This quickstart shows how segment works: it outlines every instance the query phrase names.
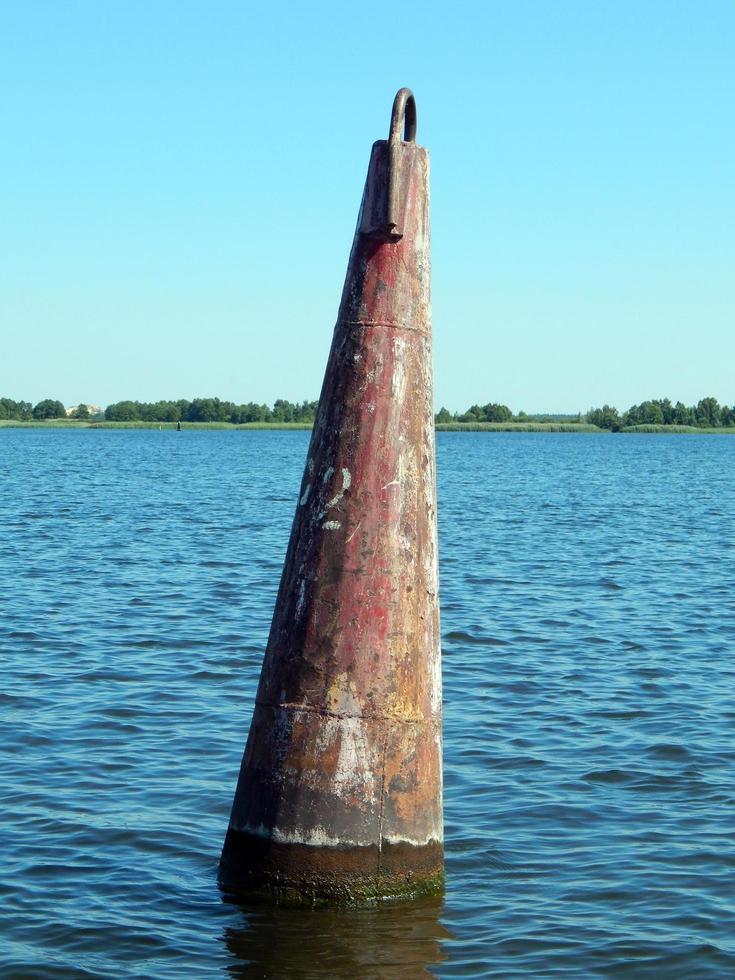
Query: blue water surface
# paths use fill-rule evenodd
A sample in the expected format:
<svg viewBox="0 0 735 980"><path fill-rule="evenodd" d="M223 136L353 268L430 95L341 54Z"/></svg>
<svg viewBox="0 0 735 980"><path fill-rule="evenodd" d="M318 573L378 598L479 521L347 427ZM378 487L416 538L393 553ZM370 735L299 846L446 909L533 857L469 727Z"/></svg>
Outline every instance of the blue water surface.
<svg viewBox="0 0 735 980"><path fill-rule="evenodd" d="M735 977L735 438L710 436L441 433L437 436L445 702L445 799L448 886L443 900L354 911L243 908L224 901L216 885L217 868L308 442L306 432L254 431L12 430L0 430L0 974L3 978L132 977L416 978L421 977Z"/></svg>

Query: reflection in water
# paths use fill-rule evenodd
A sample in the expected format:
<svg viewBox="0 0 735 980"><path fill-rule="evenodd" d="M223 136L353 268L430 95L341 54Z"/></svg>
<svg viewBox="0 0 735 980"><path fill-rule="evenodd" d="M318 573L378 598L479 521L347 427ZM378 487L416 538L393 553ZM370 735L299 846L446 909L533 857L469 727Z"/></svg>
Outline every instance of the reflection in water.
<svg viewBox="0 0 735 980"><path fill-rule="evenodd" d="M411 980L433 976L431 966L446 959L440 942L452 936L438 920L442 910L442 898L437 897L412 903L389 905L365 909L300 909L264 906L242 907L243 925L225 930L224 941L234 960L229 967L230 976L237 978L349 978L353 980L386 980L399 977Z"/></svg>

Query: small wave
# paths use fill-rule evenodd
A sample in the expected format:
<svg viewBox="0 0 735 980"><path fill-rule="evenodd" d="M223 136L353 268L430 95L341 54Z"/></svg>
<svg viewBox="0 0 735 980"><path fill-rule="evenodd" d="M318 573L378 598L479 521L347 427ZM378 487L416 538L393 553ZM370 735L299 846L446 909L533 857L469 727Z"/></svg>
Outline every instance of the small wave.
<svg viewBox="0 0 735 980"><path fill-rule="evenodd" d="M692 755L685 746L677 743L657 743L647 748L646 753L650 756L659 759L674 761L679 761L691 759Z"/></svg>
<svg viewBox="0 0 735 980"><path fill-rule="evenodd" d="M598 717L620 720L633 720L647 716L648 712L643 709L606 709L595 712L595 716Z"/></svg>
<svg viewBox="0 0 735 980"><path fill-rule="evenodd" d="M584 781L588 782L608 784L618 784L627 783L634 779L637 774L627 771L619 769L602 769L600 770L592 770L588 772L581 777Z"/></svg>
<svg viewBox="0 0 735 980"><path fill-rule="evenodd" d="M443 639L454 642L460 642L488 646L503 646L508 645L508 641L496 637L484 636L480 636L462 631L453 631L444 635Z"/></svg>

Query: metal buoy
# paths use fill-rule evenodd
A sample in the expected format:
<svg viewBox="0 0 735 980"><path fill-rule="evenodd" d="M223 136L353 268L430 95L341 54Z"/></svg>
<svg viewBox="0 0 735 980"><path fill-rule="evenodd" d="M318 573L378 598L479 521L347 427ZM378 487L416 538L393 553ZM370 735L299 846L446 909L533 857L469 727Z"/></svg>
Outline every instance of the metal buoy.
<svg viewBox="0 0 735 980"><path fill-rule="evenodd" d="M257 694L256 702L220 866L220 881L228 892L266 894L278 900L312 903L361 902L436 892L443 884L441 690L430 300L429 162L427 150L416 144L416 105L411 91L401 88L393 105L389 138L373 144L365 189Z"/></svg>

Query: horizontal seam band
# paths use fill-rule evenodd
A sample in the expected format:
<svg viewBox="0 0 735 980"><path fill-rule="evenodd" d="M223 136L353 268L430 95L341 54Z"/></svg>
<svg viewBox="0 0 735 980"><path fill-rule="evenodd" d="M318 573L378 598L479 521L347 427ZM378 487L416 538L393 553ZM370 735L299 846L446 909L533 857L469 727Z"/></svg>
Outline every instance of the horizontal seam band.
<svg viewBox="0 0 735 980"><path fill-rule="evenodd" d="M255 704L262 707L318 714L322 716L336 718L341 720L352 718L367 721L393 721L408 724L429 724L440 721L440 717L418 718L405 718L387 715L376 715L341 713L314 706L292 703L278 704L256 699Z"/></svg>
<svg viewBox="0 0 735 980"><path fill-rule="evenodd" d="M427 334L429 330L422 328L407 324L390 321L362 320L344 320L338 322L338 325L349 327L384 327L402 330L407 330L423 334Z"/></svg>

